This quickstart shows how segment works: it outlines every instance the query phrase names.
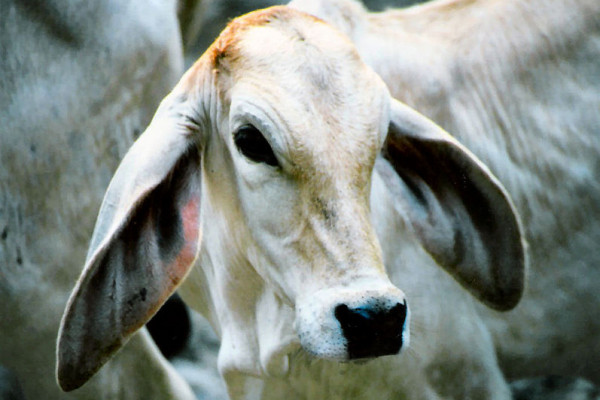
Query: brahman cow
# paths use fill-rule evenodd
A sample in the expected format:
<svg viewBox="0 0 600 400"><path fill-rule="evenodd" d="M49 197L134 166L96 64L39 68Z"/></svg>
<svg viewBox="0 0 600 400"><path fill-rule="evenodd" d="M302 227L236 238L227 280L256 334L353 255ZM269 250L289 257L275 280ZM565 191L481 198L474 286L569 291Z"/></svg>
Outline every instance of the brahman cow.
<svg viewBox="0 0 600 400"><path fill-rule="evenodd" d="M84 256L104 189L123 154L148 123L156 107L181 74L183 62L175 1L30 1L1 1L0 115L0 240L0 362L16 375L26 399L195 399L186 384L163 359L145 331L135 336L119 356L84 388L68 395L59 389L55 379L56 335L68 296L80 272L80 259Z"/></svg>
<svg viewBox="0 0 600 400"><path fill-rule="evenodd" d="M105 195L83 272L68 303L59 334L57 378L65 391L79 387L113 355L177 287L188 303L207 317L222 340L218 363L232 398L306 398L511 399L506 377L569 372L595 379L594 370L598 273L593 271L598 230L598 141L594 139L598 90L592 85L598 51L596 5L573 21L573 14L532 8L539 27L516 25L533 35L521 51L507 27L524 16L519 2L451 2L410 9L389 18L401 33L397 35L375 16L342 14L342 27L358 45L358 52L347 37L320 20L288 7L275 7L236 18L165 99L148 128L124 158ZM421 98L430 117L440 109L439 119L491 167L430 120L390 96L388 88L363 59L385 79L394 95L414 104ZM557 83L542 76L557 69L583 72L566 76L583 83L581 98L566 96L574 90L568 79ZM581 112L551 108L566 98L589 106ZM566 352L583 347L581 369L575 371ZM572 45L552 46L553 29L562 29ZM541 50L541 44L579 56L562 60ZM457 82L446 91L443 83L455 74ZM501 58L504 63L483 63L491 55ZM527 259L533 264L525 290ZM465 41L470 53L453 51ZM477 31L479 23L498 35ZM499 87L494 74L508 80ZM512 57L505 62L502 44ZM504 96L514 90L515 102Z"/></svg>
<svg viewBox="0 0 600 400"><path fill-rule="evenodd" d="M295 0L291 5L326 19L351 37L363 59L385 80L392 94L437 122L485 162L508 190L522 219L527 242L530 269L526 293L519 307L507 314L491 313L481 307L479 313L493 339L503 371L511 378L543 374L585 377L600 384L600 246L600 136L600 2L592 0L506 1L439 1L404 10L370 14L357 2L346 0Z"/></svg>

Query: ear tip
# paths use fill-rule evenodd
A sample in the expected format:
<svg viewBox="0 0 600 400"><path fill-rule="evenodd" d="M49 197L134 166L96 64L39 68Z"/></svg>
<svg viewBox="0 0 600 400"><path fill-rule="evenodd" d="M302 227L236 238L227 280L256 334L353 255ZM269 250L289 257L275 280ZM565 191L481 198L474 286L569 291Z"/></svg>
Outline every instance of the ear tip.
<svg viewBox="0 0 600 400"><path fill-rule="evenodd" d="M525 276L526 264L522 263L520 270L521 273L513 277L508 284L502 285L495 290L487 294L486 298L482 299L485 304L496 311L504 312L509 311L517 307L523 297L525 290L525 283L526 281Z"/></svg>
<svg viewBox="0 0 600 400"><path fill-rule="evenodd" d="M513 310L520 302L523 294L523 288L519 289L515 289L508 293L503 293L503 295L497 298L486 299L485 303L491 308L497 311L501 312L505 312Z"/></svg>
<svg viewBox="0 0 600 400"><path fill-rule="evenodd" d="M104 362L100 354L95 351L86 351L82 341L78 335L74 335L68 324L63 323L59 331L56 355L56 372L55 374L58 385L63 391L69 392L79 388L85 384L102 366Z"/></svg>
<svg viewBox="0 0 600 400"><path fill-rule="evenodd" d="M60 376L58 377L57 378L58 384L62 391L66 392L70 392L79 388L84 384L82 383L75 382L68 377Z"/></svg>
<svg viewBox="0 0 600 400"><path fill-rule="evenodd" d="M94 373L83 368L79 368L77 363L63 362L59 353L56 372L56 377L59 387L65 392L69 392L79 388L85 384Z"/></svg>
<svg viewBox="0 0 600 400"><path fill-rule="evenodd" d="M77 359L77 355L66 345L63 336L63 327L61 327L58 339L56 359L56 379L59 386L64 392L69 392L80 387L89 379L89 375L81 372L85 369L80 367L82 363Z"/></svg>
<svg viewBox="0 0 600 400"><path fill-rule="evenodd" d="M98 371L103 366L105 362L92 352L88 352L78 353L67 348L61 348L59 344L57 355L56 374L56 380L60 388L65 392L69 392L78 389L88 382Z"/></svg>
<svg viewBox="0 0 600 400"><path fill-rule="evenodd" d="M73 339L72 335L71 316L69 312L69 306L67 306L67 310L63 316L59 329L56 352L56 378L58 385L63 391L68 392L72 391L82 386L89 378L92 374L87 373L81 356L73 346L77 341Z"/></svg>

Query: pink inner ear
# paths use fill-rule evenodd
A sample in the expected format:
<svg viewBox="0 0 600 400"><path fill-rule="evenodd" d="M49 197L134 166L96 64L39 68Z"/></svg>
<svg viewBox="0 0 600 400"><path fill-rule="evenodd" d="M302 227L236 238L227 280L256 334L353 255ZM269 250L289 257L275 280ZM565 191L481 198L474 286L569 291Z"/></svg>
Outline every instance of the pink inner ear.
<svg viewBox="0 0 600 400"><path fill-rule="evenodd" d="M199 247L200 231L199 207L200 205L200 196L192 196L182 209L181 214L185 244L181 251L175 259L172 264L168 266L167 270L173 284L176 285L185 277L191 268L191 264L195 261Z"/></svg>

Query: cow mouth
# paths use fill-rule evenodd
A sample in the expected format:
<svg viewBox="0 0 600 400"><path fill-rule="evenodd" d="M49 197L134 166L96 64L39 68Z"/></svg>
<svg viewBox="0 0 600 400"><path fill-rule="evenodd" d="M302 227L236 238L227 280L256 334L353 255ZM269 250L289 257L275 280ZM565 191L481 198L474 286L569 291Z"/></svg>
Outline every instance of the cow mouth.
<svg viewBox="0 0 600 400"><path fill-rule="evenodd" d="M313 294L297 304L295 327L302 348L313 357L331 361L360 363L384 356L396 355L408 345L410 313L406 300L401 291L393 288L362 290L324 290Z"/></svg>

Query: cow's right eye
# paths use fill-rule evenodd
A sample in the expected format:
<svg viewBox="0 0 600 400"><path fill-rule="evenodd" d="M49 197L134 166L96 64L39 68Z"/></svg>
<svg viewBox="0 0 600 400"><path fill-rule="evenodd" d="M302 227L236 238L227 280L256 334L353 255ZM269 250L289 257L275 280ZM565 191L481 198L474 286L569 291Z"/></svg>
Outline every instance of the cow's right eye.
<svg viewBox="0 0 600 400"><path fill-rule="evenodd" d="M251 125L242 125L234 134L234 141L239 151L247 158L254 162L263 163L273 166L277 166L278 162L269 143L258 129Z"/></svg>

